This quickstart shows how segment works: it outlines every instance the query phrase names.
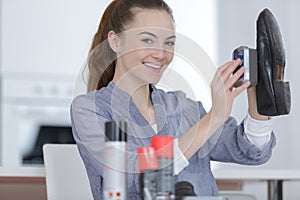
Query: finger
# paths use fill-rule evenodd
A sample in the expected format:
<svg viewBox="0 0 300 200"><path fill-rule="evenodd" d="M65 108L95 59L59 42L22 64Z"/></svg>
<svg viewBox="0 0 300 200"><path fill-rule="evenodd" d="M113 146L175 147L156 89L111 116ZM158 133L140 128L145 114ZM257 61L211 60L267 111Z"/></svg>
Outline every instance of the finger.
<svg viewBox="0 0 300 200"><path fill-rule="evenodd" d="M247 89L250 85L250 81L248 81L244 83L240 86L234 89L232 93L233 93L234 97L238 96L240 93Z"/></svg>
<svg viewBox="0 0 300 200"><path fill-rule="evenodd" d="M233 86L243 74L245 72L245 68L244 66L242 67L235 73L230 77L228 78L225 84L225 87L228 88L233 87Z"/></svg>
<svg viewBox="0 0 300 200"><path fill-rule="evenodd" d="M223 70L222 68L226 67L225 66L224 64L223 66L219 67L215 73L214 77L211 83L211 86L216 86L214 85L218 84L219 80L221 79L221 75Z"/></svg>
<svg viewBox="0 0 300 200"><path fill-rule="evenodd" d="M219 75L218 80L222 79L221 80L225 85L225 81L226 83L227 81L231 76L232 75L234 70L240 65L241 61L240 59L236 59L238 60L234 60L227 63L218 70L218 72L220 73L220 77Z"/></svg>
<svg viewBox="0 0 300 200"><path fill-rule="evenodd" d="M239 58L236 60L232 61L231 65L230 65L226 68L225 69L223 72L222 76L226 79L227 79L233 74L234 70L236 70L237 67L241 64L241 60Z"/></svg>
<svg viewBox="0 0 300 200"><path fill-rule="evenodd" d="M240 63L242 61L238 58L237 60L230 61L225 64L222 66L218 68L217 72L216 72L213 80L211 84L211 86L214 86L220 83L220 81L223 85L223 89L225 85L225 84L233 72ZM239 78L241 75L240 73ZM226 87L227 89L229 88L227 87Z"/></svg>
<svg viewBox="0 0 300 200"><path fill-rule="evenodd" d="M224 88L224 83L225 81L223 77L222 76L222 75L227 68L232 65L233 61L230 61L228 62L217 69L217 70L211 83L211 87L217 87L218 84L219 86L220 82L223 86Z"/></svg>
<svg viewBox="0 0 300 200"><path fill-rule="evenodd" d="M231 60L233 61L230 61L226 63L220 67L219 67L218 71L220 71L222 73L229 67L233 64L234 64L235 60Z"/></svg>
<svg viewBox="0 0 300 200"><path fill-rule="evenodd" d="M234 66L236 61L237 60L232 60L226 63L220 67L219 67L218 71L221 75L225 75L224 74L228 69L229 68Z"/></svg>

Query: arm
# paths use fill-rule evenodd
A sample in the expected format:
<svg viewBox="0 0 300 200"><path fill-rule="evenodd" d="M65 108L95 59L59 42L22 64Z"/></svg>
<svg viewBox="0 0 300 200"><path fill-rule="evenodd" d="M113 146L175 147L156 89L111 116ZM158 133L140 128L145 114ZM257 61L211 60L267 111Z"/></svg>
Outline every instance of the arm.
<svg viewBox="0 0 300 200"><path fill-rule="evenodd" d="M250 116L254 119L259 120L268 120L271 118L268 116L260 115L257 110L257 102L256 93L256 89L255 87L251 87L247 89L248 101L248 112Z"/></svg>
<svg viewBox="0 0 300 200"><path fill-rule="evenodd" d="M239 126L234 118L230 117L224 124L222 127L222 132L219 138L217 143L214 147L210 153L211 160L226 162L237 163L241 164L254 165L262 164L269 160L271 156L273 148L275 144L275 135L271 132L269 141L264 144L262 148L259 147L248 140L245 133L245 119Z"/></svg>
<svg viewBox="0 0 300 200"><path fill-rule="evenodd" d="M212 100L212 106L209 112L190 129L178 139L180 148L184 154L187 159L190 159L200 148L221 126L225 121L229 119L232 108L233 101L237 95L238 95L247 88L251 83L247 82L237 88L233 88L233 85L244 72L246 68L242 67L233 75L232 74L241 61L238 59L227 63L218 69L213 80L211 84Z"/></svg>
<svg viewBox="0 0 300 200"><path fill-rule="evenodd" d="M97 112L94 100L91 99L86 95L75 98L72 103L71 108L71 115L72 127L73 135L75 140L82 159L83 159L88 176L94 199L101 199L102 195L102 156L101 154L104 141L104 122L108 120L104 115L101 115Z"/></svg>
<svg viewBox="0 0 300 200"><path fill-rule="evenodd" d="M271 136L272 128L272 124L269 116L260 115L257 110L257 105L256 90L255 86L247 89L248 99L248 113L249 113L244 122L245 130L245 134L248 140L250 141L258 147L261 148L270 140Z"/></svg>
<svg viewBox="0 0 300 200"><path fill-rule="evenodd" d="M104 102L98 95L96 99L93 92L86 95L80 96L75 98L72 103L71 110L72 127L74 138L76 142L82 159L83 159L88 176L94 199L97 200L102 199L103 194L103 190L102 186L103 182L103 168L105 164L103 155L102 155L105 139L105 122L112 120L111 108L109 104L102 103ZM136 195L136 185L138 184L137 171L136 167L137 165L137 158L136 151L137 147L135 143L130 140L130 135L128 135L128 152L127 157L129 165L128 166L128 186L128 194L132 195ZM118 109L118 107L114 108Z"/></svg>

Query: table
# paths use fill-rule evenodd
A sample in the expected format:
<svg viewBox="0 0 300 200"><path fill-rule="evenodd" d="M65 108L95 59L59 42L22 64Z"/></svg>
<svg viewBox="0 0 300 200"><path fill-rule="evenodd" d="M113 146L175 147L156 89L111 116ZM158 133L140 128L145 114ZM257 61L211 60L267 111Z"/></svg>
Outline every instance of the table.
<svg viewBox="0 0 300 200"><path fill-rule="evenodd" d="M212 171L214 175L216 180L224 180L243 181L241 182L248 181L267 181L268 185L268 200L282 200L283 198L283 182L291 180L296 181L300 181L300 168L299 170L293 169L290 170L286 169L231 169L233 170L227 169L217 169Z"/></svg>
<svg viewBox="0 0 300 200"><path fill-rule="evenodd" d="M0 175L1 179L3 177L37 177L35 178L41 177L45 178L45 168L42 166L30 166L28 167L0 167Z"/></svg>
<svg viewBox="0 0 300 200"><path fill-rule="evenodd" d="M33 167L0 167L0 200L18 200L22 199L39 200L47 200L46 188L45 179L45 171L44 167Z"/></svg>
<svg viewBox="0 0 300 200"><path fill-rule="evenodd" d="M300 170L290 169L292 170L284 169L247 169L214 169L213 172L216 180L237 181L243 182L250 181L266 181L268 184L268 200L283 200L283 182L292 180L295 181L300 181ZM0 167L0 182L11 182L9 181L18 182L45 182L45 171L44 167L40 166L41 167Z"/></svg>

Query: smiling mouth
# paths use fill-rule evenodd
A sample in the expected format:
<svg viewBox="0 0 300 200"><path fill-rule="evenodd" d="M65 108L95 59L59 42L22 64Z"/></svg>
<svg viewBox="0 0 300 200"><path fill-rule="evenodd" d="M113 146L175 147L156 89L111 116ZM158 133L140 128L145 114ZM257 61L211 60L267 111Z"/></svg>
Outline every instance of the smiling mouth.
<svg viewBox="0 0 300 200"><path fill-rule="evenodd" d="M163 65L157 65L152 63L144 62L143 64L147 66L148 67L155 69L161 69Z"/></svg>

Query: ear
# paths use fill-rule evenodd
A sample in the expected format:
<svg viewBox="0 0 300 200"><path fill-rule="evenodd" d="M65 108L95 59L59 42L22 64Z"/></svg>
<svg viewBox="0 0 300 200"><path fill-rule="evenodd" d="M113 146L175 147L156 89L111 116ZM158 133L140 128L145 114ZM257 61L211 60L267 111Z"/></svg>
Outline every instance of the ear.
<svg viewBox="0 0 300 200"><path fill-rule="evenodd" d="M118 53L120 50L120 37L113 31L109 31L108 36L108 41L111 48L114 52Z"/></svg>

